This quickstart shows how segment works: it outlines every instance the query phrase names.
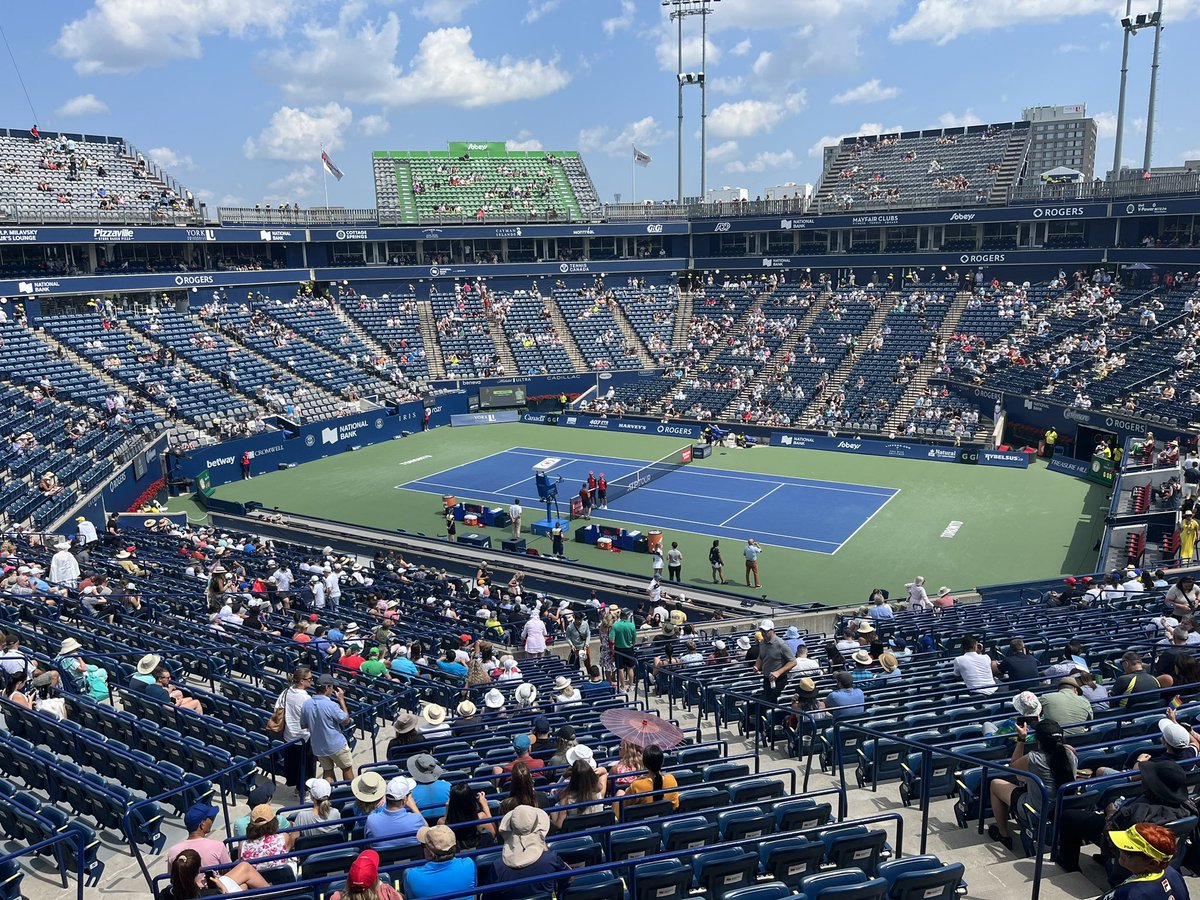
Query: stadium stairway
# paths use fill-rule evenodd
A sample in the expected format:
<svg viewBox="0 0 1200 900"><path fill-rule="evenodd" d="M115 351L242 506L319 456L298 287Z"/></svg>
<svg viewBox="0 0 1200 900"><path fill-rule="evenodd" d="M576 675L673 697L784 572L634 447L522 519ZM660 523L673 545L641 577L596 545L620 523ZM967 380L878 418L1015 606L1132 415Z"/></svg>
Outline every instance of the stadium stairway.
<svg viewBox="0 0 1200 900"><path fill-rule="evenodd" d="M826 309L831 295L827 294L814 302L789 335L775 352L771 360L751 381L741 392L732 399L719 416L723 420L732 420L740 402L751 397L756 387L768 385L776 376L783 359L796 348L802 336L809 332L821 312Z"/></svg>
<svg viewBox="0 0 1200 900"><path fill-rule="evenodd" d="M643 369L654 369L655 365L642 337L637 333L620 303L609 304L609 310L628 346L632 347Z"/></svg>
<svg viewBox="0 0 1200 900"><path fill-rule="evenodd" d="M687 345L690 325L693 317L694 299L694 292L681 292L679 298L679 305L676 313L674 330L672 342L672 350L677 352L685 349Z"/></svg>
<svg viewBox="0 0 1200 900"><path fill-rule="evenodd" d="M906 422L913 409L915 400L926 387L937 365L936 354L927 353L914 375L908 387L885 424L883 429L885 433L896 431ZM957 293L938 331L939 338L948 341L954 334L971 298L970 291Z"/></svg>
<svg viewBox="0 0 1200 900"><path fill-rule="evenodd" d="M562 342L563 348L578 371L588 371L592 368L587 362L580 349L561 309L552 295L542 294L542 302Z"/></svg>
<svg viewBox="0 0 1200 900"><path fill-rule="evenodd" d="M377 357L385 357L390 358L392 354L351 316L345 310L341 303L333 303L330 308L337 319L361 342Z"/></svg>
<svg viewBox="0 0 1200 900"><path fill-rule="evenodd" d="M515 375L521 374L503 325L492 315L487 315L487 321L488 327L498 356L505 372Z"/></svg>
<svg viewBox="0 0 1200 900"><path fill-rule="evenodd" d="M1019 133L1011 133L1003 160L990 194L989 203L1000 204L1007 202L1008 194L1022 174L1029 145L1029 138L1027 130Z"/></svg>
<svg viewBox="0 0 1200 900"><path fill-rule="evenodd" d="M803 414L803 422L820 413L825 403L825 398L831 393L843 388L856 363L861 359L863 349L867 347L878 333L892 308L896 295L891 293L882 295L871 318L858 336L857 348L848 353L830 378L828 387L824 394L812 396Z"/></svg>
<svg viewBox="0 0 1200 900"><path fill-rule="evenodd" d="M438 338L436 319L431 300L417 300L416 306L418 313L422 340L427 352L427 358L431 378L444 379L447 374L445 361Z"/></svg>
<svg viewBox="0 0 1200 900"><path fill-rule="evenodd" d="M76 352L70 347L56 338L42 327L34 329L39 339L56 350L69 362L92 375L113 389L117 393L124 393L128 391L129 387L111 376L106 370L93 364L88 358Z"/></svg>

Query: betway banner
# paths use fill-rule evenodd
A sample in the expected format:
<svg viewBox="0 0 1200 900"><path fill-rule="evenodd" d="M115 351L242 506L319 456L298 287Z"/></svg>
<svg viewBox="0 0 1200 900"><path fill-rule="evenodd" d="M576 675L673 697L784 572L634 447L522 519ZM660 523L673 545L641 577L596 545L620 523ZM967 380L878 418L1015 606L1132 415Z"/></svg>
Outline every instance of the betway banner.
<svg viewBox="0 0 1200 900"><path fill-rule="evenodd" d="M655 435L684 438L695 440L700 437L701 427L697 425L674 423L665 423L657 421L599 417L573 413L569 414L551 415L536 413L526 413L521 416L521 421L536 424L546 424L591 430Z"/></svg>
<svg viewBox="0 0 1200 900"><path fill-rule="evenodd" d="M975 448L965 448L898 441L843 437L829 437L824 435L773 433L770 440L771 446L838 452L853 454L924 460L938 462L974 464L979 462L979 451Z"/></svg>

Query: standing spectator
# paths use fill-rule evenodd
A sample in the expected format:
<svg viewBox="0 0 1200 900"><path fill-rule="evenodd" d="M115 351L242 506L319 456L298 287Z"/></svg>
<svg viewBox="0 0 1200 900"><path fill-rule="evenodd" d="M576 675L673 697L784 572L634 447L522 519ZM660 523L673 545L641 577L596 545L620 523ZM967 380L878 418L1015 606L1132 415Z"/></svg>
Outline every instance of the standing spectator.
<svg viewBox="0 0 1200 900"><path fill-rule="evenodd" d="M310 699L306 689L313 683L312 670L306 666L300 666L291 675L288 687L277 700L273 710L284 709L284 728L281 736L285 742L302 741L286 748L284 755L284 765L286 784L296 788L310 777L313 769L313 761L310 755L308 743L310 736L308 731L301 723L301 712L306 702Z"/></svg>
<svg viewBox="0 0 1200 900"><path fill-rule="evenodd" d="M475 861L468 858L456 858L458 843L455 832L445 824L422 828L417 832L417 841L423 845L426 862L421 866L405 869L403 885L405 900L419 900L460 890L465 891L466 895L453 900L472 900L477 881Z"/></svg>
<svg viewBox="0 0 1200 900"><path fill-rule="evenodd" d="M548 876L567 870L569 865L545 844L550 827L550 819L546 812L531 806L518 806L502 818L499 829L503 847L500 859L494 862L490 881L498 887L489 895L493 900L518 900L533 895L561 892L570 881L565 879L548 879L518 888L505 890L503 883L544 875Z"/></svg>
<svg viewBox="0 0 1200 900"><path fill-rule="evenodd" d="M719 544L719 540L714 540L709 551L709 558L714 584L726 584L723 570L724 564Z"/></svg>
<svg viewBox="0 0 1200 900"><path fill-rule="evenodd" d="M632 689L635 683L635 659L633 650L637 635L637 629L633 622L631 610L623 609L620 614L620 619L610 628L614 649L617 691Z"/></svg>
<svg viewBox="0 0 1200 900"><path fill-rule="evenodd" d="M96 527L83 516L76 517L76 529L80 544L86 549L92 549L98 542L98 537Z"/></svg>
<svg viewBox="0 0 1200 900"><path fill-rule="evenodd" d="M751 586L757 589L761 587L759 576L759 569L758 558L761 552L761 547L756 540L751 538L747 540L747 545L743 550L743 554L745 559L746 581L747 586ZM751 577L753 576L753 585L751 585Z"/></svg>
<svg viewBox="0 0 1200 900"><path fill-rule="evenodd" d="M904 584L908 592L909 606L910 611L920 612L932 609L933 605L924 586L925 580L923 576L916 576L913 582Z"/></svg>
<svg viewBox="0 0 1200 900"><path fill-rule="evenodd" d="M318 682L317 694L309 699L302 707L300 721L301 727L309 732L312 751L321 765L323 777L331 783L335 781L335 769L341 769L341 781L354 779L354 773L350 748L343 730L352 721L346 706L344 690L332 675L326 674L321 676Z"/></svg>
<svg viewBox="0 0 1200 900"><path fill-rule="evenodd" d="M664 565L664 559L661 545L656 545L651 549L652 573L653 577L657 582L661 582Z"/></svg>
<svg viewBox="0 0 1200 900"><path fill-rule="evenodd" d="M533 658L540 657L546 650L546 626L540 616L539 610L535 608L531 613L522 631L522 639L526 655Z"/></svg>
<svg viewBox="0 0 1200 900"><path fill-rule="evenodd" d="M759 624L762 640L755 668L763 677L762 698L765 702L774 704L785 689L789 674L796 664L795 655L785 642L776 635L773 621L765 618Z"/></svg>
<svg viewBox="0 0 1200 900"><path fill-rule="evenodd" d="M51 584L57 586L74 587L78 582L80 574L80 567L75 557L71 552L71 542L64 540L60 540L54 546L56 551L51 559L48 579Z"/></svg>
<svg viewBox="0 0 1200 900"><path fill-rule="evenodd" d="M681 574L683 555L679 549L677 542L672 542L667 554L668 580L675 582L682 582Z"/></svg>
<svg viewBox="0 0 1200 900"><path fill-rule="evenodd" d="M587 671L590 665L590 626L583 611L576 611L567 627L565 632L568 643L571 648L571 657L569 661L583 672Z"/></svg>
<svg viewBox="0 0 1200 900"><path fill-rule="evenodd" d="M252 477L251 468L251 455L248 450L242 453L240 464L242 478L247 480Z"/></svg>

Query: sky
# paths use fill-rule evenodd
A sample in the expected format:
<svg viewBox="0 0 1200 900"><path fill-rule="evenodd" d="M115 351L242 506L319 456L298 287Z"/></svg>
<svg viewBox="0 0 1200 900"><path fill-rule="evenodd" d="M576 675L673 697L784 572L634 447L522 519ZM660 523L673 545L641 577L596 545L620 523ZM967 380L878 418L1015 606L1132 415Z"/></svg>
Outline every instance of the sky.
<svg viewBox="0 0 1200 900"><path fill-rule="evenodd" d="M35 119L43 129L123 136L213 207L285 202L323 205L322 145L346 175L327 184L332 205L374 207L370 152L381 149L444 149L448 141L507 141L512 149L580 150L603 201L674 198L676 190L677 29L657 0L101 0L70 0L60 4L8 3L0 20L15 62L1 57L3 124L20 129ZM1018 120L1025 106L1084 104L1099 123L1098 175L1112 162L1125 0L714 0L707 25L708 188L745 187L753 198L769 186L819 181L822 145L851 134ZM1189 60L1200 37L1200 0L1166 0L1153 154L1158 166L1200 158L1200 129ZM1124 158L1140 166L1144 144L1153 31L1145 30L1132 39ZM700 91L685 89L684 184L687 196L699 193ZM684 20L684 72L700 71L700 15ZM654 160L633 172L633 144ZM1155 0L1132 0L1134 13L1153 11ZM19 70L34 110L16 82Z"/></svg>

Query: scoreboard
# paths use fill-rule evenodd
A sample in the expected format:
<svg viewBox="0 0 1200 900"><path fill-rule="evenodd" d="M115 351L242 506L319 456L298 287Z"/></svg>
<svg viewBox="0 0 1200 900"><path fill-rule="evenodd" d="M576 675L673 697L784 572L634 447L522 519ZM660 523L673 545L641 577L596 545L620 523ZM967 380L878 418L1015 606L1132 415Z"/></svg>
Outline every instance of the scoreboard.
<svg viewBox="0 0 1200 900"><path fill-rule="evenodd" d="M481 386L479 394L479 409L492 409L521 407L526 404L526 389L524 385L507 385L503 386Z"/></svg>

